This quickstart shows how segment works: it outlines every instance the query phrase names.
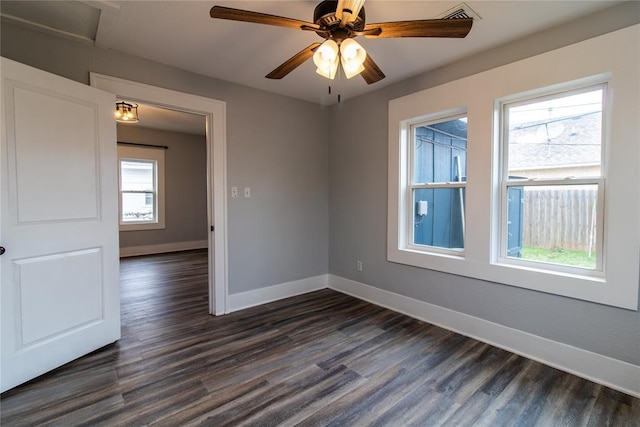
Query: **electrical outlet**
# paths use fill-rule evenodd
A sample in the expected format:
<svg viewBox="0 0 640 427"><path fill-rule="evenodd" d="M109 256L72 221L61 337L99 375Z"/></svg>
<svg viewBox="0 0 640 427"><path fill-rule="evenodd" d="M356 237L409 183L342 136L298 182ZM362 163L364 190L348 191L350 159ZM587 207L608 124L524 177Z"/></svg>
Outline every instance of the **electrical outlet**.
<svg viewBox="0 0 640 427"><path fill-rule="evenodd" d="M233 186L232 188L231 186L231 197L233 198L237 198L238 196L238 187Z"/></svg>
<svg viewBox="0 0 640 427"><path fill-rule="evenodd" d="M363 264L361 260L357 260L356 263L356 270L360 272L364 271L363 270Z"/></svg>
<svg viewBox="0 0 640 427"><path fill-rule="evenodd" d="M250 187L244 187L244 198L251 198L251 191Z"/></svg>

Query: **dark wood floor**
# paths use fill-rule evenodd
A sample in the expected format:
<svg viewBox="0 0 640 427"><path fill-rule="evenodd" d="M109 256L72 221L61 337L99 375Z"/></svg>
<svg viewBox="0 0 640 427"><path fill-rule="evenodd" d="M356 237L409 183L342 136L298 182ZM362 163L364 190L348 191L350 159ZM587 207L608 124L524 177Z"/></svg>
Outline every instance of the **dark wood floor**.
<svg viewBox="0 0 640 427"><path fill-rule="evenodd" d="M169 426L204 424L213 426L260 425L347 426L356 425L389 426L415 425L480 426L518 425L565 426L640 426L640 400L485 344L330 290L316 292L217 317L207 315L206 251L193 251L174 254L124 259L121 265L123 338L119 342L95 352L1 395L1 426L36 425L98 425L135 426L153 423Z"/></svg>

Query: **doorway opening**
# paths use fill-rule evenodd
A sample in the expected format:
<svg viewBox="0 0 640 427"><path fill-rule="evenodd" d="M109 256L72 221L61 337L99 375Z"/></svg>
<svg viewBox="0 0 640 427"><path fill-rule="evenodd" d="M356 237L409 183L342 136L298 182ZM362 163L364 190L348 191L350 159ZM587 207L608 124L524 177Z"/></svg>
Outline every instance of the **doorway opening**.
<svg viewBox="0 0 640 427"><path fill-rule="evenodd" d="M207 207L206 116L168 109L147 104L136 104L139 120L135 123L117 122L119 198L120 256L123 257L208 248L208 230Z"/></svg>
<svg viewBox="0 0 640 427"><path fill-rule="evenodd" d="M207 210L206 116L145 104L132 102L127 99L116 99L126 105L134 105L137 111L137 121L117 121L119 201L118 205L122 324L130 323L126 317L139 311L128 309L133 299L137 305L143 300L149 307L145 312L157 307L156 299L166 300L169 305L177 304L184 296L207 295L208 273L207 257L209 228ZM177 281L167 280L177 275L186 279ZM129 257L144 257L134 260Z"/></svg>
<svg viewBox="0 0 640 427"><path fill-rule="evenodd" d="M227 312L228 279L227 266L226 190L226 103L213 99L166 89L95 73L90 73L90 85L114 94L118 98L160 110L169 110L158 113L185 113L203 118L205 122L206 168L206 193L208 265L209 310L210 314L221 315ZM125 132L135 132L128 129ZM143 114L141 108L139 115Z"/></svg>

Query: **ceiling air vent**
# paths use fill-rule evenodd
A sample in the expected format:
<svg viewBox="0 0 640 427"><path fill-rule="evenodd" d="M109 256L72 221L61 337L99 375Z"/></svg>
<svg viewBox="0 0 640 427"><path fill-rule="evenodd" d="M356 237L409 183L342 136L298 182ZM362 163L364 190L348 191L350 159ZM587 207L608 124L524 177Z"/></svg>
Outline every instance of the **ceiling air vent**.
<svg viewBox="0 0 640 427"><path fill-rule="evenodd" d="M461 8L460 8L451 13L448 14L441 19L447 19L466 18L472 18L467 13L465 9Z"/></svg>
<svg viewBox="0 0 640 427"><path fill-rule="evenodd" d="M465 3L462 3L444 12L435 18L442 19L450 19L471 18L479 20L482 18Z"/></svg>

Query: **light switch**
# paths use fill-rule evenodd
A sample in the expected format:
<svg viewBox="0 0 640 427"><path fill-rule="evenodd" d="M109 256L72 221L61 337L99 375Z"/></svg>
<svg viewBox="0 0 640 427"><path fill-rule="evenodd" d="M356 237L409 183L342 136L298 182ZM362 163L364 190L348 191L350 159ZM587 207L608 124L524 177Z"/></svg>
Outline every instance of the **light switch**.
<svg viewBox="0 0 640 427"><path fill-rule="evenodd" d="M234 187L236 186L232 187L231 188L231 197L233 198L237 198L238 196L238 187Z"/></svg>
<svg viewBox="0 0 640 427"><path fill-rule="evenodd" d="M251 191L250 187L244 187L244 198L251 198Z"/></svg>

